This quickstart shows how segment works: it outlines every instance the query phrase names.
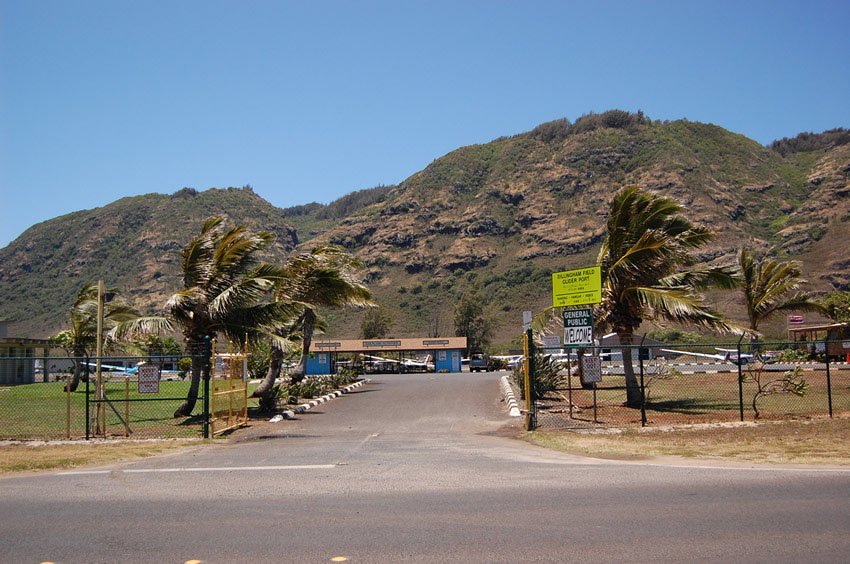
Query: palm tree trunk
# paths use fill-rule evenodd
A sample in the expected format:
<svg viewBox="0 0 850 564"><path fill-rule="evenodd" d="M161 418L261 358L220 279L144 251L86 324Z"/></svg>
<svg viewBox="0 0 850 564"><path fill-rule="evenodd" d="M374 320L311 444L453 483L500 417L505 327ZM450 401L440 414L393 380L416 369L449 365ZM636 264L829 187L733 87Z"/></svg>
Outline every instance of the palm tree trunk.
<svg viewBox="0 0 850 564"><path fill-rule="evenodd" d="M635 374L632 355L633 333L630 329L622 332L618 332L619 339L622 346L622 353L627 397L626 406L632 408L641 408L641 391L640 386Z"/></svg>
<svg viewBox="0 0 850 564"><path fill-rule="evenodd" d="M81 367L81 362L79 358L75 358L73 372L71 378L66 382L65 391L75 392L79 385L80 381Z"/></svg>
<svg viewBox="0 0 850 564"><path fill-rule="evenodd" d="M174 413L174 418L183 417L187 417L191 416L197 401L199 393L199 389L202 373L203 359L197 355L193 355L192 360L192 365L190 387L185 401Z"/></svg>
<svg viewBox="0 0 850 564"><path fill-rule="evenodd" d="M185 402L174 412L174 417L189 417L194 409L198 399L200 383L205 360L203 357L206 353L206 347L203 345L205 337L196 335L193 333L186 337L188 351L191 355L192 364L190 386ZM211 363L213 359L208 359Z"/></svg>
<svg viewBox="0 0 850 564"><path fill-rule="evenodd" d="M291 383L298 383L302 381L306 373L306 365L310 350L311 343L317 317L312 308L306 308L302 316L302 352L300 360L293 372L291 378Z"/></svg>
<svg viewBox="0 0 850 564"><path fill-rule="evenodd" d="M257 398L261 397L270 392L273 388L276 380L280 375L284 354L282 348L272 343L271 350L269 367L266 375L263 380L253 392L251 397Z"/></svg>
<svg viewBox="0 0 850 564"><path fill-rule="evenodd" d="M66 383L65 391L75 392L79 385L83 371L83 358L85 357L87 362L88 358L85 349L76 347L72 352L74 356L74 365L73 374L70 381ZM86 365L86 373L88 373L87 367Z"/></svg>

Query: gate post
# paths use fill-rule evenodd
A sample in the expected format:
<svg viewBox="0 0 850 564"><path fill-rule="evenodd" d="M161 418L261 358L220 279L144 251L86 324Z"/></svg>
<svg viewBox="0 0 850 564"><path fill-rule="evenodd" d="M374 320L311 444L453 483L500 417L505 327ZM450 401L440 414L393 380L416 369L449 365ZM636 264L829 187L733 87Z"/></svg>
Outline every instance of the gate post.
<svg viewBox="0 0 850 564"><path fill-rule="evenodd" d="M647 422L646 413L646 403L645 384L644 375L645 371L644 368L643 347L646 336L646 334L644 334L638 349L640 372L641 405L641 426L645 427Z"/></svg>
<svg viewBox="0 0 850 564"><path fill-rule="evenodd" d="M739 409L740 421L743 422L744 420L743 385L742 361L741 356L741 343L745 335L742 335L737 344L737 356L738 379L739 397Z"/></svg>
<svg viewBox="0 0 850 564"><path fill-rule="evenodd" d="M91 424L90 401L90 384L89 361L88 355L86 353L85 372L85 412L86 410L85 419L86 419L85 426L86 440L90 440L91 436Z"/></svg>
<svg viewBox="0 0 850 564"><path fill-rule="evenodd" d="M536 420L534 390L534 347L532 330L529 328L526 332L524 341L525 363L524 385L525 389L526 409L526 413L525 426L527 431L535 430L536 424Z"/></svg>
<svg viewBox="0 0 850 564"><path fill-rule="evenodd" d="M202 375L204 386L203 415L203 439L210 439L210 380L212 349L212 342L210 336L205 336L204 339L202 351L203 356Z"/></svg>
<svg viewBox="0 0 850 564"><path fill-rule="evenodd" d="M833 416L833 410L832 391L831 386L830 367L829 346L828 335L825 340L825 355L826 375L827 383L828 399L829 417L832 418Z"/></svg>

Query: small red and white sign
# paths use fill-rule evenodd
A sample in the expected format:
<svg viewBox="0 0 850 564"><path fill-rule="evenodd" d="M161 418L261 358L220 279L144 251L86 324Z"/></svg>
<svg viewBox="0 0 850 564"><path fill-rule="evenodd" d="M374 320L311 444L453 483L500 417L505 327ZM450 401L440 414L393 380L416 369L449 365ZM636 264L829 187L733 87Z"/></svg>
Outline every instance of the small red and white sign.
<svg viewBox="0 0 850 564"><path fill-rule="evenodd" d="M789 315L788 318L788 324L791 325L799 325L804 323L805 321L804 317L801 315Z"/></svg>
<svg viewBox="0 0 850 564"><path fill-rule="evenodd" d="M138 393L159 393L160 383L160 373L159 366L155 364L144 364L139 366L138 375Z"/></svg>

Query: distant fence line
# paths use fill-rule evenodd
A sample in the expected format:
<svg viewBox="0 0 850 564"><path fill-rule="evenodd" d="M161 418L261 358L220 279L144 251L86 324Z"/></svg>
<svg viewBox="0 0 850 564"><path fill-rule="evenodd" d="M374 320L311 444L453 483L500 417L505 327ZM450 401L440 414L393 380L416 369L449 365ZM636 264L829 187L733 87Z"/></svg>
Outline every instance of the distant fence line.
<svg viewBox="0 0 850 564"><path fill-rule="evenodd" d="M641 426L689 424L762 419L782 419L850 415L850 365L846 354L836 354L835 342L781 342L701 344L668 344L656 342L626 346L619 345L566 349L559 347L535 347L528 366L533 401L527 402L528 428L584 428L600 426ZM624 360L629 355L634 376L630 399ZM513 383L525 399L522 370L516 368ZM839 341L840 352L850 354L850 341Z"/></svg>

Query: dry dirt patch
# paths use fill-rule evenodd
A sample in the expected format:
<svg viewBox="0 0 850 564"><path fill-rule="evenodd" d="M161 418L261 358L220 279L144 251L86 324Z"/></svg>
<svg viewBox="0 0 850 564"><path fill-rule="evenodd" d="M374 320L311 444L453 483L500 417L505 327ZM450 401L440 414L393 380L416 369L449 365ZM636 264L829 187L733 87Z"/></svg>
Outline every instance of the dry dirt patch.
<svg viewBox="0 0 850 564"><path fill-rule="evenodd" d="M850 418L837 418L751 423L726 423L695 425L684 427L661 427L600 432L538 431L526 434L529 441L539 445L570 453L600 458L637 459L659 456L677 456L691 458L761 463L850 465Z"/></svg>
<svg viewBox="0 0 850 564"><path fill-rule="evenodd" d="M200 440L153 440L149 441L99 442L52 442L30 441L23 442L9 441L0 443L0 473L4 473L64 469L105 464L146 457L201 444Z"/></svg>

